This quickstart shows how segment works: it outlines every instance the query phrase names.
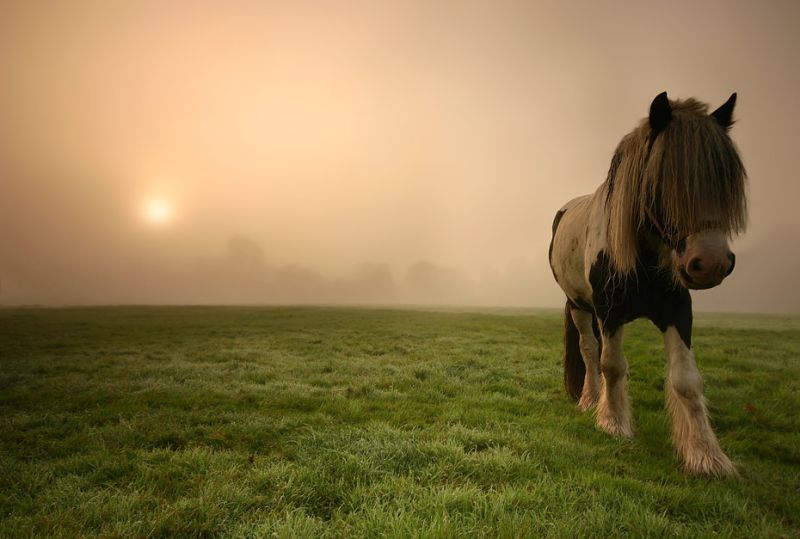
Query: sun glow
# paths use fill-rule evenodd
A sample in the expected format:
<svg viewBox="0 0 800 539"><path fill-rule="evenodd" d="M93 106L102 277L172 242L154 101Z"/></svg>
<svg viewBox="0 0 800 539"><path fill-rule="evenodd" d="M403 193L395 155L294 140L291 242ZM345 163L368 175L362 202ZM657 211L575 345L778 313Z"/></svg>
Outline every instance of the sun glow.
<svg viewBox="0 0 800 539"><path fill-rule="evenodd" d="M153 225L163 225L169 222L173 216L173 210L171 204L167 201L163 199L151 199L145 203L143 214L146 221Z"/></svg>

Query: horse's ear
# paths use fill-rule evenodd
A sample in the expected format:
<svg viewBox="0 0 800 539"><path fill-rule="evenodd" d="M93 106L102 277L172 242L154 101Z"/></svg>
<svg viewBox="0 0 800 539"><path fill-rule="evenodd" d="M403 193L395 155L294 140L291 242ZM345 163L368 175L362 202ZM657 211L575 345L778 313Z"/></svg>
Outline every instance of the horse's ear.
<svg viewBox="0 0 800 539"><path fill-rule="evenodd" d="M723 128L728 129L732 126L733 122L732 116L737 97L737 93L733 93L725 103L713 112L711 114Z"/></svg>
<svg viewBox="0 0 800 539"><path fill-rule="evenodd" d="M670 121L672 116L672 112L667 95L667 92L663 92L655 97L650 107L649 121L653 136L654 136L664 129Z"/></svg>

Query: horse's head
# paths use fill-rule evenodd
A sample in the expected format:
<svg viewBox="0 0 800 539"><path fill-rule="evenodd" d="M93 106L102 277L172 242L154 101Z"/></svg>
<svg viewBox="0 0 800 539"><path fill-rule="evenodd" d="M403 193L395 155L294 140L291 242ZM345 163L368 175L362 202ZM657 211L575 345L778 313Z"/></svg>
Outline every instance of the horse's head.
<svg viewBox="0 0 800 539"><path fill-rule="evenodd" d="M689 114L682 112L678 120L692 125L688 138L685 129L679 142L691 140L692 146L684 145L680 157L661 163L659 168L671 170L671 174L661 180L665 185L660 188L651 204L657 206L656 214L645 205L645 213L652 227L670 248L672 270L678 282L689 289L707 289L718 285L734 270L735 258L728 245L728 228L723 223L731 221L728 206L713 203L727 193L726 184L736 184L729 179L738 174L738 158L729 158L736 153L723 151L727 146L716 141L727 142L727 132L733 123L732 116L736 98L734 93L726 103L707 116L694 111ZM649 117L651 145L673 122L673 109L665 93L661 93L652 103ZM678 184L683 189L687 187L698 199L682 199L674 195L674 184ZM694 182L674 177L694 174ZM692 158L686 147L703 154ZM683 236L676 240L681 234L669 231L684 230ZM669 155L662 149L661 159ZM704 131L712 135L725 134L721 136L702 135ZM682 220L689 227L680 227Z"/></svg>

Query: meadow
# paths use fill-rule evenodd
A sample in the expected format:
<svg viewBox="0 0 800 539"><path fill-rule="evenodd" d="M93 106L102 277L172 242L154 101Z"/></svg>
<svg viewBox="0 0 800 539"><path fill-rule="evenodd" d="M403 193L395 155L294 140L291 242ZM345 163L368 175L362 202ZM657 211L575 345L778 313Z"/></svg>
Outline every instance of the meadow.
<svg viewBox="0 0 800 539"><path fill-rule="evenodd" d="M798 537L800 526L800 317L698 315L694 343L716 432L740 472L740 478L712 479L684 476L671 448L663 391L665 363L660 333L646 321L629 324L626 343L636 435L632 440L613 439L595 429L591 414L580 414L562 389L562 314L555 312L459 312L345 308L189 307L49 308L0 309L0 537L599 537Z"/></svg>

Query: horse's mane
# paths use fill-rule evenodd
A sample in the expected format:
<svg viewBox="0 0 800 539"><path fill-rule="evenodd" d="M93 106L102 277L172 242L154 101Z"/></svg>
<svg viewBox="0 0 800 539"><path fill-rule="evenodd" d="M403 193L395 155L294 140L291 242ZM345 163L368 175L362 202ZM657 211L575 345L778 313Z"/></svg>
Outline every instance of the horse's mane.
<svg viewBox="0 0 800 539"><path fill-rule="evenodd" d="M743 231L746 225L746 173L735 146L722 125L707 113L707 105L692 99L670 102L672 113L669 123L655 136L647 118L620 142L614 156L605 189L608 224L607 240L610 258L617 273L627 274L635 270L638 254L639 231L647 219L647 210L658 217L661 226L679 238L710 228L719 228L731 236Z"/></svg>

